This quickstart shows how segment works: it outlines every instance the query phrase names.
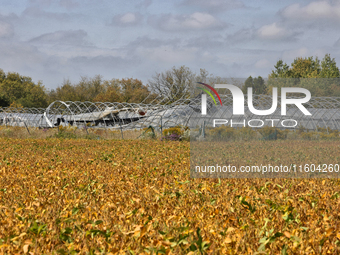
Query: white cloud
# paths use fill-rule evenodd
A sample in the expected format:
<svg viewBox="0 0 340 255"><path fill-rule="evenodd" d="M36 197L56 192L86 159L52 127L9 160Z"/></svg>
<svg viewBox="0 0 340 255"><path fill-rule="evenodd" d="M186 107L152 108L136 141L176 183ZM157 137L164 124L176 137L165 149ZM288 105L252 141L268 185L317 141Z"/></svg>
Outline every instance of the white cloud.
<svg viewBox="0 0 340 255"><path fill-rule="evenodd" d="M227 40L232 43L245 43L249 42L249 41L254 39L255 35L255 29L253 28L244 28L239 30L234 33L227 36Z"/></svg>
<svg viewBox="0 0 340 255"><path fill-rule="evenodd" d="M136 4L136 8L147 8L151 5L153 1L151 0L144 0L140 2L141 3Z"/></svg>
<svg viewBox="0 0 340 255"><path fill-rule="evenodd" d="M294 60L295 58L300 57L306 57L310 56L310 51L305 47L301 47L301 48L290 50L285 50L282 54L282 59Z"/></svg>
<svg viewBox="0 0 340 255"><path fill-rule="evenodd" d="M127 51L131 52L131 50L140 47L150 48L154 47L154 48L167 45L168 46L176 47L180 45L181 43L181 39L177 38L166 39L154 38L147 36L141 36L139 37L138 37L134 40L128 43L125 47L127 50Z"/></svg>
<svg viewBox="0 0 340 255"><path fill-rule="evenodd" d="M265 25L258 29L257 33L260 38L264 39L277 40L290 36L290 33L285 29L286 28L280 27L276 22L269 25Z"/></svg>
<svg viewBox="0 0 340 255"><path fill-rule="evenodd" d="M241 8L245 7L244 3L242 1L238 0L208 0L210 1L204 0L185 0L181 3L184 5L199 7L204 10L207 11L219 12L232 9Z"/></svg>
<svg viewBox="0 0 340 255"><path fill-rule="evenodd" d="M22 14L23 17L30 17L43 19L48 20L52 19L65 22L66 21L68 21L75 17L79 15L80 14L76 14L70 15L70 14L66 12L60 13L62 12L52 12L46 11L41 8L41 6L30 6L23 11Z"/></svg>
<svg viewBox="0 0 340 255"><path fill-rule="evenodd" d="M228 26L226 24L218 20L213 16L207 13L197 12L189 15L167 15L157 18L153 17L148 21L155 26L163 30L170 31L193 30L221 29L222 29Z"/></svg>
<svg viewBox="0 0 340 255"><path fill-rule="evenodd" d="M127 12L129 13L121 14L117 15L113 17L111 24L112 25L121 26L125 27L126 26L132 26L137 25L141 23L143 19L143 17L139 12L135 13Z"/></svg>
<svg viewBox="0 0 340 255"><path fill-rule="evenodd" d="M222 35L218 34L219 35L210 36L208 37L204 35L202 36L191 38L190 38L187 40L185 45L188 47L194 47L198 48L202 50L210 50L214 51L219 50L224 46L226 45L225 40L225 39Z"/></svg>
<svg viewBox="0 0 340 255"><path fill-rule="evenodd" d="M58 31L51 33L47 33L34 38L29 41L32 43L44 44L48 44L57 45L55 44L64 45L73 45L77 46L84 45L91 45L85 39L87 35L87 33L83 30L69 30L65 31Z"/></svg>
<svg viewBox="0 0 340 255"><path fill-rule="evenodd" d="M334 43L334 47L340 47L340 38Z"/></svg>
<svg viewBox="0 0 340 255"><path fill-rule="evenodd" d="M47 7L52 5L55 4L62 7L67 8L67 9L77 7L79 6L79 2L76 0L29 0L29 3L33 5L42 6L47 6Z"/></svg>
<svg viewBox="0 0 340 255"><path fill-rule="evenodd" d="M315 0L295 1L290 1L284 4L274 3L264 7L257 1L251 3L241 0L180 0L173 2L167 2L147 0L137 0L130 4L99 0L28 0L26 5L6 4L0 12L8 16L0 16L0 67L30 76L36 80L42 79L47 87L55 87L68 77L77 81L81 75L103 74L107 79L132 76L146 80L156 71L161 72L175 65L186 65L191 68L203 68L220 76L247 77L251 74L266 76L280 57L289 63L297 57L306 57L318 55L321 59L325 54L318 53L317 48L323 49L337 59L340 55L339 27L340 23L339 13L340 0ZM147 16L148 26L138 26L144 22ZM111 22L111 26L117 26L121 28L102 26ZM323 23L322 31L314 30ZM281 6L288 7L280 10Z"/></svg>
<svg viewBox="0 0 340 255"><path fill-rule="evenodd" d="M255 64L255 67L258 68L270 68L272 65L272 63L266 59L260 59L262 60L258 60Z"/></svg>
<svg viewBox="0 0 340 255"><path fill-rule="evenodd" d="M321 1L314 1L305 6L301 6L301 4L294 4L287 7L280 12L281 16L290 21L294 20L299 21L312 21L314 22L318 20L340 20L340 1L334 2L336 1L332 2L325 0Z"/></svg>
<svg viewBox="0 0 340 255"><path fill-rule="evenodd" d="M138 48L136 51L137 54L144 58L157 62L176 64L191 61L195 58L195 55L197 51L197 49L191 48L175 48L169 45L167 46L162 46L154 48Z"/></svg>
<svg viewBox="0 0 340 255"><path fill-rule="evenodd" d="M136 15L132 13L128 13L124 15L123 15L120 20L121 22L126 24L127 23L132 23L136 21Z"/></svg>
<svg viewBox="0 0 340 255"><path fill-rule="evenodd" d="M62 67L58 61L55 57L46 55L40 52L37 48L26 43L20 43L16 42L6 43L0 41L0 64L4 69L6 71L11 71L18 72L23 75L31 76L35 81L41 80L51 75L51 71L54 72Z"/></svg>
<svg viewBox="0 0 340 255"><path fill-rule="evenodd" d="M0 38L4 38L11 37L14 33L13 28L9 23L2 21L0 21Z"/></svg>

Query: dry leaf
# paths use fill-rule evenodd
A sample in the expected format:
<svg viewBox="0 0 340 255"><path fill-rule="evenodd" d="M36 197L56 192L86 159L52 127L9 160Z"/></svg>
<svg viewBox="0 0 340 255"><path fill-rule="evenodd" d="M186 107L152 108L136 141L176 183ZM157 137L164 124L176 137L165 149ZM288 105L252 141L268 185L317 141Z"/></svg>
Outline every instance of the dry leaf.
<svg viewBox="0 0 340 255"><path fill-rule="evenodd" d="M226 232L228 233L231 232L235 231L235 228L231 227L229 227Z"/></svg>
<svg viewBox="0 0 340 255"><path fill-rule="evenodd" d="M232 243L232 240L228 237L227 236L224 240L225 243Z"/></svg>
<svg viewBox="0 0 340 255"><path fill-rule="evenodd" d="M284 230L284 235L288 238L292 237L291 236L291 234L289 232L285 231Z"/></svg>
<svg viewBox="0 0 340 255"><path fill-rule="evenodd" d="M335 228L329 228L328 230L327 228L326 235L328 237L330 236L334 233L335 229Z"/></svg>
<svg viewBox="0 0 340 255"><path fill-rule="evenodd" d="M25 254L28 253L29 248L29 244L26 244L23 246L23 250Z"/></svg>

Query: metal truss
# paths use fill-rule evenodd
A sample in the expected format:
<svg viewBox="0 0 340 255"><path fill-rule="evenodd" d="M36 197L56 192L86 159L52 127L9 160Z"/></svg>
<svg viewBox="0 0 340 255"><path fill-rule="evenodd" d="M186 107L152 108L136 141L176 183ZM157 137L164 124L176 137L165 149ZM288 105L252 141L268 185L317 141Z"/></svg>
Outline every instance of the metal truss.
<svg viewBox="0 0 340 255"><path fill-rule="evenodd" d="M305 116L297 107L288 105L286 116L281 116L281 98L278 96L278 106L275 112L268 116L260 116L252 114L247 107L247 100L245 100L245 115L233 115L232 94L220 94L223 106L217 105L210 101L208 103L207 115L203 116L201 113L201 94L187 98L181 98L173 103L163 100L149 104L141 103L80 102L70 102L56 101L49 105L46 109L38 108L0 108L0 125L11 126L24 126L46 128L56 127L59 125L85 126L91 128L108 128L139 129L151 126L156 127L171 127L180 125L195 128L205 123L205 125L211 125L213 119L225 119L240 123L245 120L246 121L252 120L252 125L256 125L267 119L274 119L274 124L276 127L283 128L280 124L284 119L288 124L290 119L296 120L299 125L309 130L315 130L318 128L327 128L340 130L340 97L313 97L309 102L303 105L312 113L312 116ZM259 110L269 109L272 105L272 97L267 95L253 95L253 106ZM267 121L266 125L272 123Z"/></svg>

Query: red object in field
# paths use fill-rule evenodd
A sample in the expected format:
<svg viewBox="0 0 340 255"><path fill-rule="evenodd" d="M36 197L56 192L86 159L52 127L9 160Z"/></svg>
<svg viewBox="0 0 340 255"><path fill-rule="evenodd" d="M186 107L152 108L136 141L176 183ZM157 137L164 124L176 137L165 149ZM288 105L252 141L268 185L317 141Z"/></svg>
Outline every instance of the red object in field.
<svg viewBox="0 0 340 255"><path fill-rule="evenodd" d="M143 111L139 110L138 113L143 116L145 115L146 111Z"/></svg>

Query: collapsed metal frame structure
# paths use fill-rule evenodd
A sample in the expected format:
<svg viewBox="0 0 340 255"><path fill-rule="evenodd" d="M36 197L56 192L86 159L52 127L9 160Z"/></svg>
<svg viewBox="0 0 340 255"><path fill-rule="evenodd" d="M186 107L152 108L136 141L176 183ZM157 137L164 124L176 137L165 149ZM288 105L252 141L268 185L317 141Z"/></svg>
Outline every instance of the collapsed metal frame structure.
<svg viewBox="0 0 340 255"><path fill-rule="evenodd" d="M233 99L231 94L220 94L223 106L215 106L212 101L208 101L208 108L207 115L203 116L201 113L201 93L188 99L180 99L172 103L167 102L146 104L144 103L121 103L99 102L71 102L55 101L46 108L0 108L0 125L11 126L20 126L46 128L52 128L60 125L85 126L90 128L129 129L140 129L151 126L156 127L162 126L164 128L178 126L186 126L190 128L195 128L203 125L211 125L213 119L222 118L232 120L236 123L252 120L252 124L256 125L269 119L274 119L276 128L285 128L279 125L283 120L292 119L297 121L300 126L308 130L316 130L319 128L326 128L340 130L340 97L312 97L310 101L304 104L307 110L311 112L313 116L306 116L295 106L287 106L287 116L282 116L280 110L280 97L278 97L278 106L276 111L269 116L260 116L252 114L245 105L245 116L233 115ZM253 101L254 107L259 110L264 109L269 109L272 105L272 100L271 96L265 95L253 95ZM270 125L269 122L264 125Z"/></svg>

